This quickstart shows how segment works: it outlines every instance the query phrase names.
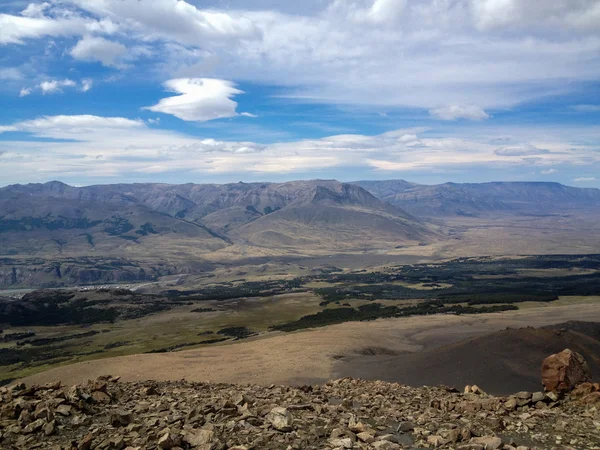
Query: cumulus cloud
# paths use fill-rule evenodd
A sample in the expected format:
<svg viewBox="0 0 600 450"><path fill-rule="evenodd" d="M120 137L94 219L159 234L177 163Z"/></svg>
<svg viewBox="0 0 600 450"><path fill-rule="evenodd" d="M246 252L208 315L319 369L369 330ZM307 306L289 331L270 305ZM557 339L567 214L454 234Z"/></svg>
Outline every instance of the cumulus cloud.
<svg viewBox="0 0 600 450"><path fill-rule="evenodd" d="M489 115L481 108L475 105L468 105L464 106L458 105L452 105L429 110L429 114L433 117L441 120L452 121L461 119L476 120L474 121L488 119Z"/></svg>
<svg viewBox="0 0 600 450"><path fill-rule="evenodd" d="M127 53L127 49L122 43L111 41L101 37L87 36L78 41L76 45L71 49L70 53L73 58L84 61L94 61L99 62L106 66L113 67L118 67L124 64L120 61Z"/></svg>
<svg viewBox="0 0 600 450"><path fill-rule="evenodd" d="M225 80L204 78L182 78L169 80L164 83L166 89L179 95L161 99L158 104L143 109L173 115L183 120L203 122L214 119L232 117L236 116L237 102L230 99L235 95L242 94L241 90L235 88L233 83Z"/></svg>
<svg viewBox="0 0 600 450"><path fill-rule="evenodd" d="M595 177L579 177L574 179L575 182L593 182L597 180Z"/></svg>
<svg viewBox="0 0 600 450"><path fill-rule="evenodd" d="M56 80L44 81L39 84L39 87L44 95L48 94L52 94L56 93L61 92L63 87L75 87L76 85L75 81L68 79L62 80Z"/></svg>
<svg viewBox="0 0 600 450"><path fill-rule="evenodd" d="M24 97L30 95L32 90L29 88L22 88L19 93L19 97Z"/></svg>

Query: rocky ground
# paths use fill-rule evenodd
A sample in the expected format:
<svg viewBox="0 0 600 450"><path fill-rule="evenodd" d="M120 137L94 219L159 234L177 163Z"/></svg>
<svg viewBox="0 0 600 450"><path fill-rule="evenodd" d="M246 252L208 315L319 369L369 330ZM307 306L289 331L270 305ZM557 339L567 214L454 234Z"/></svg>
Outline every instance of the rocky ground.
<svg viewBox="0 0 600 450"><path fill-rule="evenodd" d="M217 384L180 382L149 382L123 383L112 377L103 377L83 385L62 388L58 383L28 388L22 384L0 389L0 449L197 449L201 450L302 449L404 449L433 448L471 450L502 449L600 449L600 385L584 383L562 399L555 393L523 392L507 397L488 396L475 386L468 386L463 393L447 387L413 388L393 383L345 378L319 386L297 387Z"/></svg>

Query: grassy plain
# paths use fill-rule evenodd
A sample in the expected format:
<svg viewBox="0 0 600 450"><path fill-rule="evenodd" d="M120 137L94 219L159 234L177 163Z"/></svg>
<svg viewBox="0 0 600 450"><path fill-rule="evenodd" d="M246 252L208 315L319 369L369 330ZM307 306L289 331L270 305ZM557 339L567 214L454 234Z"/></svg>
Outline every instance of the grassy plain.
<svg viewBox="0 0 600 450"><path fill-rule="evenodd" d="M546 314L556 308L573 308L575 318L587 319L586 315L575 312L600 307L600 293L597 289L600 259L596 254L578 257L484 258L469 258L445 263L382 267L381 272L352 271L348 270L314 274L305 268L293 264L282 267L272 264L251 270L247 266L236 271L224 268L215 274L166 277L163 282L138 286L139 295L143 296L143 290L170 289L180 293L169 300L172 308L133 319L83 325L2 327L4 334L34 332L36 339L59 338L51 343L42 345L13 340L0 342L0 352L23 352L23 358L9 364L4 361L0 366L0 379L15 379L38 373L53 367L100 359L158 352L165 356L186 350L214 348L227 353L230 347L240 344L231 337L218 332L223 329L245 327L255 334L245 341L269 341L281 332L272 331L272 327L291 323L326 310L345 309L377 304L382 308L403 309L415 307L414 314L431 314L437 310L420 309L424 305L433 303L463 307L472 314L490 306L511 306L525 313L544 310ZM539 301L522 301L547 288L568 291L585 289L586 295L562 294ZM292 286L295 291L274 295L261 295L261 289L272 290L276 286ZM365 346L385 347L390 345L384 335L365 342ZM257 293L250 297L241 295L250 285ZM419 317L389 319L416 323ZM97 300L102 298L87 292L81 295ZM479 318L499 316L478 313ZM336 322L335 314L331 314L331 324ZM366 327L372 326L377 321L365 323ZM327 321L321 321L318 325L328 325Z"/></svg>
<svg viewBox="0 0 600 450"><path fill-rule="evenodd" d="M544 307L472 316L438 315L376 320L372 322L352 322L289 333L270 333L260 338L167 353L133 355L58 367L26 378L24 382L36 384L58 379L67 384L82 382L102 374L120 376L125 380L177 380L183 378L194 381L271 384L321 382L346 375L338 363L343 356L364 354L416 352L505 329L531 326L536 327L573 320L600 321L600 302L593 301L562 306L551 305ZM364 364L371 364L366 358Z"/></svg>

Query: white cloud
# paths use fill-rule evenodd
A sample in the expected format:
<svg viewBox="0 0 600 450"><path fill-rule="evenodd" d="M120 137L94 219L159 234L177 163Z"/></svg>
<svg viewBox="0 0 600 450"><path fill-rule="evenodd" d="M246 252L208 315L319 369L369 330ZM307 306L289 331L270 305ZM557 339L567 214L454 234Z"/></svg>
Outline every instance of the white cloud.
<svg viewBox="0 0 600 450"><path fill-rule="evenodd" d="M52 94L56 93L61 92L63 87L75 87L76 83L72 80L68 79L62 80L55 80L45 81L39 84L39 87L44 95L48 94Z"/></svg>
<svg viewBox="0 0 600 450"><path fill-rule="evenodd" d="M327 9L327 13L334 17L343 17L349 20L360 23L393 24L402 14L406 6L407 0L373 0L369 1L359 0L333 0Z"/></svg>
<svg viewBox="0 0 600 450"><path fill-rule="evenodd" d="M551 168L553 169L542 170L540 173L544 175L549 175L558 173L558 171L559 170Z"/></svg>
<svg viewBox="0 0 600 450"><path fill-rule="evenodd" d="M39 137L55 139L71 139L75 140L93 142L98 139L101 139L103 134L110 135L120 135L122 138L122 131L129 132L133 129L140 129L144 128L144 123L140 120L133 120L120 117L104 117L89 115L60 115L56 116L45 116L31 120L19 122L11 126L0 128L0 132L5 131L20 131L27 132Z"/></svg>
<svg viewBox="0 0 600 450"><path fill-rule="evenodd" d="M549 153L549 151L545 149L541 149L529 144L522 144L518 145L503 147L495 150L494 154L501 156L525 156L545 154Z"/></svg>
<svg viewBox="0 0 600 450"><path fill-rule="evenodd" d="M47 1L42 3L30 3L21 13L22 16L29 17L43 17L44 11L48 9L51 5Z"/></svg>
<svg viewBox="0 0 600 450"><path fill-rule="evenodd" d="M81 85L80 89L82 92L86 92L90 90L92 88L93 84L93 80L91 79L84 79L82 80L81 81Z"/></svg>
<svg viewBox="0 0 600 450"><path fill-rule="evenodd" d="M247 112L243 112L239 114L244 117L257 118L258 116L258 115L251 113Z"/></svg>
<svg viewBox="0 0 600 450"><path fill-rule="evenodd" d="M459 119L478 120L488 119L489 115L481 108L475 105L467 105L463 106L459 105L452 105L428 110L431 116L441 120L451 121Z"/></svg>
<svg viewBox="0 0 600 450"><path fill-rule="evenodd" d="M402 14L406 5L406 0L375 0L368 13L369 18L377 22L386 22L395 20Z"/></svg>
<svg viewBox="0 0 600 450"><path fill-rule="evenodd" d="M91 13L99 16L108 18L121 26L130 30L146 40L162 39L199 47L211 42L233 39L253 39L260 38L260 30L246 16L243 12L225 12L214 10L202 10L184 1L176 0L156 0L140 6L139 2L114 0L70 0L70 2Z"/></svg>
<svg viewBox="0 0 600 450"><path fill-rule="evenodd" d="M87 36L82 39L71 49L70 53L73 58L84 61L94 61L101 62L103 65L111 67L123 67L122 59L127 53L127 49L123 44L105 39L101 37L95 37Z"/></svg>
<svg viewBox="0 0 600 450"><path fill-rule="evenodd" d="M486 30L501 28L513 28L528 27L537 28L541 26L575 30L579 31L598 30L598 23L600 23L600 3L594 0L470 0L471 7L476 25L479 29Z"/></svg>
<svg viewBox="0 0 600 450"><path fill-rule="evenodd" d="M484 119L485 110L507 107L546 96L564 94L600 77L600 2L593 0L344 0L293 2L292 6L264 0L195 2L179 0L155 0L141 3L133 0L61 0L43 8L26 8L33 17L0 15L0 43L23 43L27 40L49 36L82 37L82 42L118 32L119 39L127 43L128 53L114 59L114 51L106 54L82 51L82 58L93 58L109 65L122 64L124 59L141 55L155 58L153 68L161 70L163 79L209 77L279 86L284 97L323 103L412 107L436 110L442 105L477 105L482 111L464 112L461 117ZM451 110L444 116L455 117Z"/></svg>
<svg viewBox="0 0 600 450"><path fill-rule="evenodd" d="M20 91L19 97L24 97L33 93L34 89L40 91L43 95L54 94L62 92L64 88L72 88L77 87L78 83L70 79L64 79L62 80L47 80L40 83L33 87L23 87ZM90 90L93 84L93 80L89 79L82 79L79 88L80 92L86 92Z"/></svg>
<svg viewBox="0 0 600 450"><path fill-rule="evenodd" d="M593 182L597 180L595 177L579 177L574 179L575 182Z"/></svg>
<svg viewBox="0 0 600 450"><path fill-rule="evenodd" d="M489 170L502 169L504 174L521 169L528 173L546 171L560 166L565 179L584 170L600 170L600 156L594 144L582 144L577 141L598 142L600 138L598 130L579 128L537 128L530 126L474 133L471 128L462 135L440 137L438 132L430 132L419 129L404 129L373 136L350 134L329 136L324 138L266 144L205 139L149 126L146 122L119 117L81 116L45 116L37 119L0 126L0 132L21 131L39 138L73 141L9 140L9 134L0 143L0 164L3 168L3 183L22 182L48 177L73 178L84 180L88 177L112 177L116 180L128 179L131 173L149 174L146 179L155 181L165 174L171 174L180 179L194 179L200 174L258 174L303 173L322 170L375 170L391 172L390 176L410 176L415 173L427 173L478 168ZM493 137L511 135L515 145L549 149L538 155L497 155ZM565 140L565 136L576 136L576 142ZM583 176L577 182L585 182Z"/></svg>
<svg viewBox="0 0 600 450"><path fill-rule="evenodd" d="M23 75L18 68L0 68L0 80L7 80L14 81L19 80L23 78Z"/></svg>
<svg viewBox="0 0 600 450"><path fill-rule="evenodd" d="M168 91L180 94L162 99L155 105L143 109L173 115L185 121L196 121L201 122L221 118L233 117L237 115L236 110L238 103L230 99L235 95L242 94L241 90L235 88L233 83L225 80L204 78L183 78L169 80L163 84Z"/></svg>
<svg viewBox="0 0 600 450"><path fill-rule="evenodd" d="M95 32L110 33L115 31L114 24L107 20L102 20L98 21L69 14L64 17L51 18L43 16L33 17L18 16L7 14L0 14L0 44L24 44L26 39L35 39L48 36L55 37L64 37L81 35L91 32Z"/></svg>

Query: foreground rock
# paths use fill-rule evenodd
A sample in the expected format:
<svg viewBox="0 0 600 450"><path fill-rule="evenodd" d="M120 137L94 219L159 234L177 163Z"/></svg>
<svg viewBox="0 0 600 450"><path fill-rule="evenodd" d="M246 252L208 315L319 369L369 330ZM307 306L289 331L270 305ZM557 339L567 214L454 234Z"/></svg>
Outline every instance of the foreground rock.
<svg viewBox="0 0 600 450"><path fill-rule="evenodd" d="M591 374L588 366L583 356L568 349L566 349L559 353L551 355L544 360L542 364L542 382L546 391L553 392L563 393L572 391L578 384L591 381Z"/></svg>
<svg viewBox="0 0 600 450"><path fill-rule="evenodd" d="M429 448L468 450L586 449L600 448L600 414L596 408L600 386L588 382L563 399L554 394L521 392L509 397L493 397L472 386L460 393L454 389L439 387L412 388L392 383L344 379L317 386L292 387L286 386L254 386L177 382L121 383L110 377L104 377L84 385L64 388L56 384L39 387L14 386L0 389L0 449L102 450L167 449L226 450L275 449L336 449L391 450Z"/></svg>

